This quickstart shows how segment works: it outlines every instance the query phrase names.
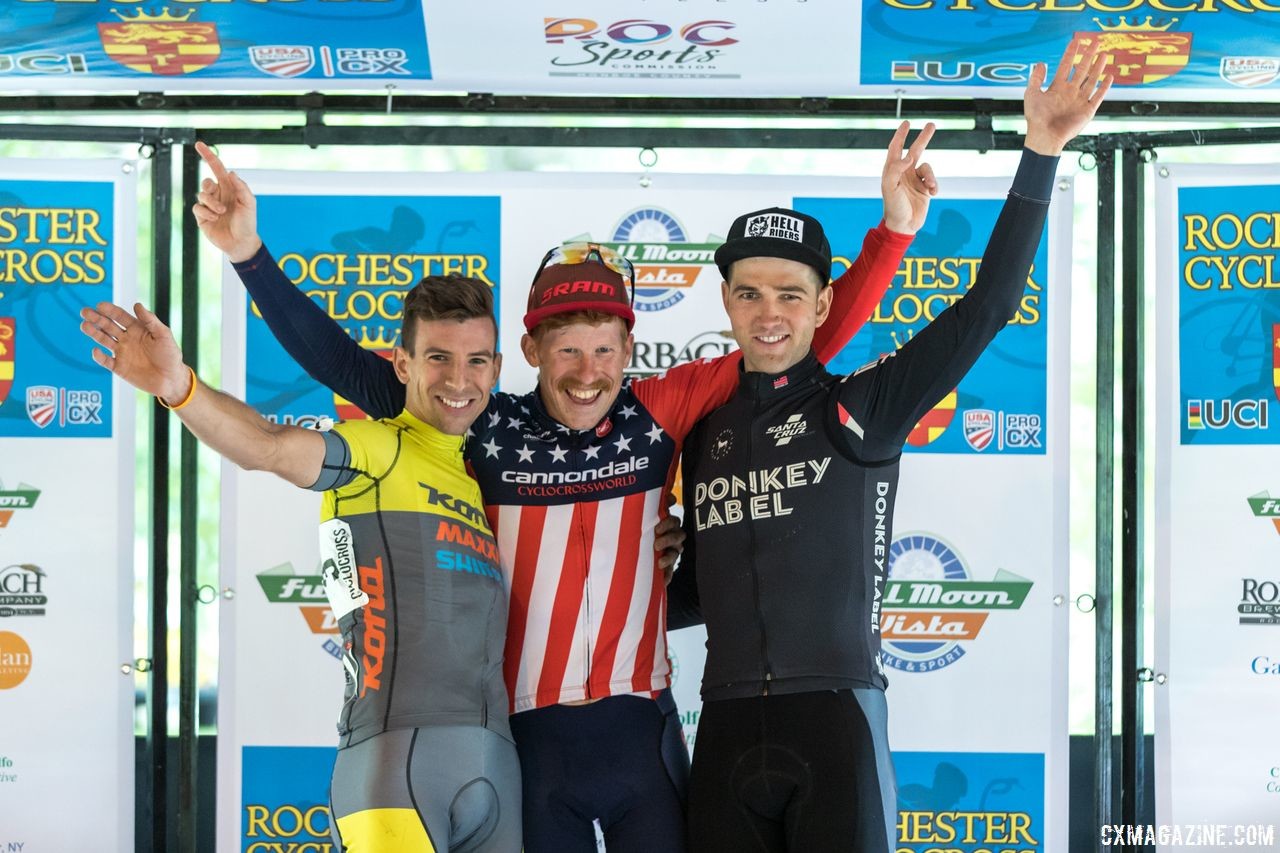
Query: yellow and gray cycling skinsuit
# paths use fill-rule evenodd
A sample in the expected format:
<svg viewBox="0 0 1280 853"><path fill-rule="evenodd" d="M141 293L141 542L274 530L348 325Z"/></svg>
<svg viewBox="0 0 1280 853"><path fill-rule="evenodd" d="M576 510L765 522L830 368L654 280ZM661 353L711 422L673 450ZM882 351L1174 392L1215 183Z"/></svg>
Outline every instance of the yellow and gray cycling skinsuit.
<svg viewBox="0 0 1280 853"><path fill-rule="evenodd" d="M484 515L479 488L463 466L462 437L445 435L406 411L392 420L341 423L325 434L326 450L323 472L311 489L324 492L320 544L325 586L342 635L346 698L338 721L339 751L331 784L332 823L344 849L353 853L404 851L514 853L520 849L520 787L518 763L507 722L508 698L501 673L506 621L506 598L494 539Z"/></svg>

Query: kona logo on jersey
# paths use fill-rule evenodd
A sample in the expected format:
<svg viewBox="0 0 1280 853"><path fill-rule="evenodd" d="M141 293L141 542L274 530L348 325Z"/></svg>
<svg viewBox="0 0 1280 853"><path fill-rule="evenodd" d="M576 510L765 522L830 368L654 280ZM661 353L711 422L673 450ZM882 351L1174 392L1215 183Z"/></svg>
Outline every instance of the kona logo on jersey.
<svg viewBox="0 0 1280 853"><path fill-rule="evenodd" d="M790 515L794 509L783 501L785 491L819 484L823 478L832 458L826 457L820 460L810 460L777 467L757 469L747 472L746 478L735 476L717 478L709 482L695 483L694 498L695 522L699 531L719 526L734 524L748 518L759 520Z"/></svg>
<svg viewBox="0 0 1280 853"><path fill-rule="evenodd" d="M1264 399L1235 401L1230 399L1206 400L1188 399L1186 405L1186 426L1188 430L1221 429L1232 426L1242 429L1266 429L1268 425L1268 401Z"/></svg>
<svg viewBox="0 0 1280 853"><path fill-rule="evenodd" d="M1255 624L1280 625L1280 584L1270 580L1259 581L1253 578L1243 578L1240 604L1237 607L1240 624Z"/></svg>
<svg viewBox="0 0 1280 853"><path fill-rule="evenodd" d="M384 664L386 648L386 615L385 582L382 559L379 555L372 566L359 566L359 583L370 599L364 610L363 639L363 677L360 688L360 694L363 698L368 690L379 691L381 687L381 676Z"/></svg>
<svg viewBox="0 0 1280 853"><path fill-rule="evenodd" d="M487 527L486 517L480 509L448 494L440 492L428 484L420 482L417 484L426 491L428 503L439 506L473 524L479 526Z"/></svg>
<svg viewBox="0 0 1280 853"><path fill-rule="evenodd" d="M33 564L14 564L0 569L0 618L19 616L44 616L48 599L43 590L43 583L47 575L41 568Z"/></svg>
<svg viewBox="0 0 1280 853"><path fill-rule="evenodd" d="M792 439L806 434L807 422L801 414L793 414L783 423L766 429L766 436L775 439L775 446L784 446L790 443Z"/></svg>
<svg viewBox="0 0 1280 853"><path fill-rule="evenodd" d="M896 539L890 549L889 572L881 621L882 659L889 666L906 672L925 672L945 668L963 657L966 652L963 642L976 640L991 611L1020 609L1033 585L1031 581L1002 569L988 582L974 580L956 551L936 537L920 534L908 534Z"/></svg>
<svg viewBox="0 0 1280 853"><path fill-rule="evenodd" d="M1249 505L1255 517L1271 519L1278 533L1280 533L1280 499L1271 498L1268 491L1264 491L1247 499Z"/></svg>

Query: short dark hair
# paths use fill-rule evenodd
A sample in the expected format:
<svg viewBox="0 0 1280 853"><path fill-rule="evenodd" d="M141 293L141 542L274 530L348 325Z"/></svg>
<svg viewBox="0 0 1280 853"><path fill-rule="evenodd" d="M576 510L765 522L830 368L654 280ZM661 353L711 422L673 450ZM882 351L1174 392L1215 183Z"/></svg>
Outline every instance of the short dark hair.
<svg viewBox="0 0 1280 853"><path fill-rule="evenodd" d="M455 320L462 321L477 318L487 318L493 323L496 343L497 323L493 313L494 303L491 287L482 280L455 274L425 277L405 295L401 334L401 346L412 355L414 350L417 321Z"/></svg>

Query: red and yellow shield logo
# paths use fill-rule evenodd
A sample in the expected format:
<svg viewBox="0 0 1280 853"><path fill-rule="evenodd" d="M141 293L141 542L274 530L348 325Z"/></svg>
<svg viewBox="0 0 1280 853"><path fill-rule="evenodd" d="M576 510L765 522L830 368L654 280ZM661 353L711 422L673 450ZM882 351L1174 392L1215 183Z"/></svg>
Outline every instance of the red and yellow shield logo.
<svg viewBox="0 0 1280 853"><path fill-rule="evenodd" d="M122 23L98 23L99 36L105 52L114 60L129 68L143 73L167 76L177 76L201 70L217 60L221 50L216 25L212 23L188 23L194 9L183 16L172 16L167 9L160 15L154 16L141 13L129 19L121 15Z"/></svg>
<svg viewBox="0 0 1280 853"><path fill-rule="evenodd" d="M1174 19L1165 24L1152 24L1149 18L1143 24L1129 24L1122 16L1118 25L1109 25L1098 22L1104 29L1100 32L1076 32L1072 42L1073 64L1079 63L1094 44L1100 42L1102 52L1110 58L1108 68L1117 85L1144 85L1172 76L1185 68L1189 60L1193 34L1167 31L1178 19Z"/></svg>
<svg viewBox="0 0 1280 853"><path fill-rule="evenodd" d="M15 366L16 319L9 317L0 317L0 406L7 398L13 383Z"/></svg>
<svg viewBox="0 0 1280 853"><path fill-rule="evenodd" d="M957 392L953 388L933 409L926 413L908 435L906 440L908 444L914 447L922 447L931 443L942 435L954 418L957 402Z"/></svg>

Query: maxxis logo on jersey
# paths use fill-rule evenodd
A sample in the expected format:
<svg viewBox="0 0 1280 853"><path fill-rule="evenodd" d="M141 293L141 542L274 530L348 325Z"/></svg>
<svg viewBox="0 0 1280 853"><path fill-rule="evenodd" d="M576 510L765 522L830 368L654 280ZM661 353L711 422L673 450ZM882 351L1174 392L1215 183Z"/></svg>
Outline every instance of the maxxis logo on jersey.
<svg viewBox="0 0 1280 853"><path fill-rule="evenodd" d="M881 618L882 661L886 665L905 672L929 672L950 666L966 654L966 643L977 639L991 611L1021 609L1033 582L1001 568L989 582L975 580L957 551L939 538L928 534L912 533L899 536L890 547L889 574Z"/></svg>
<svg viewBox="0 0 1280 853"><path fill-rule="evenodd" d="M710 235L704 243L689 242L686 229L674 215L657 207L642 207L625 214L612 230L610 240L602 243L632 262L636 270L635 293L635 310L653 312L664 310L682 301L705 268L714 266L714 252L722 241ZM580 239L597 242L588 236Z"/></svg>

